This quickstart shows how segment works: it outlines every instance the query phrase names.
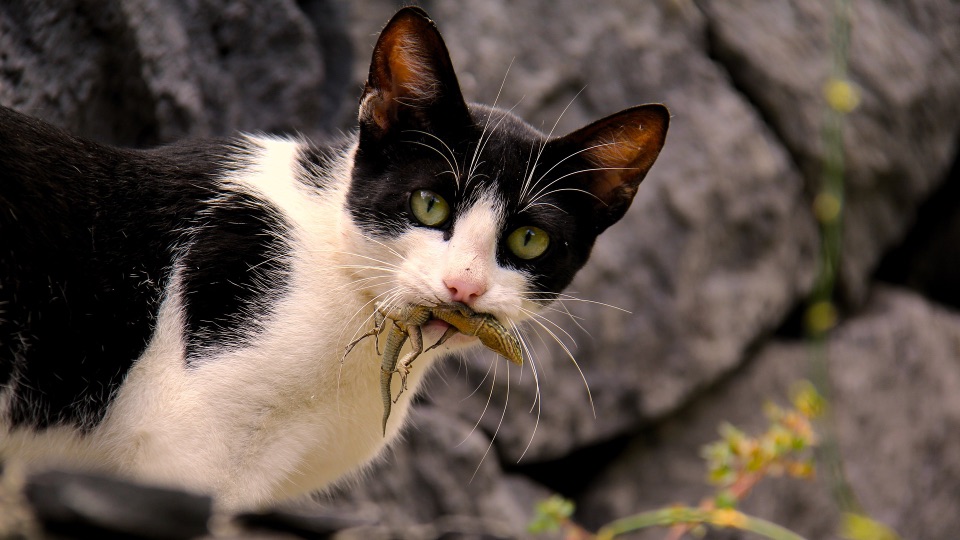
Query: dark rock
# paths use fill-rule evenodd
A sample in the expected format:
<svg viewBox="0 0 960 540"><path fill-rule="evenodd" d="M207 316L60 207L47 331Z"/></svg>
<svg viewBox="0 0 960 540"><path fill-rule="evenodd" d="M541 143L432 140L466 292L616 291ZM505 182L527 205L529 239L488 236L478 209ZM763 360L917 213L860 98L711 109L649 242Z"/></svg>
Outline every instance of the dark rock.
<svg viewBox="0 0 960 540"><path fill-rule="evenodd" d="M922 293L925 297L956 309L960 309L960 263L960 151L946 181L929 198L917 212L917 218L903 242L885 255L877 273L878 279L907 286Z"/></svg>

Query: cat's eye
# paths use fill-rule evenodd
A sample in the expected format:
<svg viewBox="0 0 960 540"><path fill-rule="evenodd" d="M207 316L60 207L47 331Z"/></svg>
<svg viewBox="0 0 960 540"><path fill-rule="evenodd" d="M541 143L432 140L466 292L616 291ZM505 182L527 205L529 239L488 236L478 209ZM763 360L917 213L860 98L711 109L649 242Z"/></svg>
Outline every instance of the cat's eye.
<svg viewBox="0 0 960 540"><path fill-rule="evenodd" d="M549 235L543 230L537 227L531 226L524 226L516 229L507 237L507 245L511 252L518 257L525 260L533 259L543 254L549 246L550 242Z"/></svg>
<svg viewBox="0 0 960 540"><path fill-rule="evenodd" d="M428 190L417 190L412 193L410 201L410 208L415 218L422 224L427 226L434 227L441 225L449 219L450 211L450 207L444 198L432 191Z"/></svg>

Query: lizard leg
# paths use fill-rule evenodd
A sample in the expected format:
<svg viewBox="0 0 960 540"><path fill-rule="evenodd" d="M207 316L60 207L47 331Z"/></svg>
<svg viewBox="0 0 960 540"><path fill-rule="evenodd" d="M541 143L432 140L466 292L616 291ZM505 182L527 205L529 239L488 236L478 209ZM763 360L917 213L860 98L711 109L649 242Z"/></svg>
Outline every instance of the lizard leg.
<svg viewBox="0 0 960 540"><path fill-rule="evenodd" d="M377 355L382 355L379 346L379 338L385 330L387 318L383 312L379 309L374 312L374 328L360 336L345 347L345 351L341 360L341 364L356 345L365 339L372 336L376 338L375 344Z"/></svg>
<svg viewBox="0 0 960 540"><path fill-rule="evenodd" d="M454 335L459 332L456 327L450 326L452 327L448 328L438 340L438 341L423 351L424 353L429 351L438 347L444 343Z"/></svg>

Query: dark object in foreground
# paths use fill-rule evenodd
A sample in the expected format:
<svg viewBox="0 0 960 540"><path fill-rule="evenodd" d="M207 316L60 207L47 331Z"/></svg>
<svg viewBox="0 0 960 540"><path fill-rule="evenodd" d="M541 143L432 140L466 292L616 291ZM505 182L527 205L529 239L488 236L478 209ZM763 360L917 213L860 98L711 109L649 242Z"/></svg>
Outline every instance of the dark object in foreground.
<svg viewBox="0 0 960 540"><path fill-rule="evenodd" d="M70 538L79 537L102 538L124 537L128 538L185 539L194 538L208 533L208 521L212 513L212 500L208 497L168 489L138 485L111 478L86 474L52 471L30 476L24 488L25 497L45 532Z"/></svg>
<svg viewBox="0 0 960 540"><path fill-rule="evenodd" d="M224 533L223 526L211 531L211 523L225 524L228 537L238 539L279 535L291 538L325 539L347 529L375 526L374 523L337 515L328 515L321 513L307 514L275 509L243 513L211 520L215 514L211 497L170 489L144 485L89 473L48 471L28 476L23 486L23 500L26 504L21 512L37 528L5 530L0 519L0 538L33 538L39 533L44 538L71 539L75 538L165 540L182 540L208 538ZM0 516L15 509L4 506L4 500L0 497Z"/></svg>

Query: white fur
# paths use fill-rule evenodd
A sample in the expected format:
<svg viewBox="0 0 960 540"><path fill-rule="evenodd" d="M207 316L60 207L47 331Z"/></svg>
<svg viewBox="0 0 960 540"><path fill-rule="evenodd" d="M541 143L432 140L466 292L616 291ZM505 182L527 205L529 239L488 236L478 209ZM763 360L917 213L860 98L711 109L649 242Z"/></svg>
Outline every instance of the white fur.
<svg viewBox="0 0 960 540"><path fill-rule="evenodd" d="M388 245L364 236L344 208L353 148L341 155L325 173L330 179L329 189L315 190L298 181L297 158L302 146L297 141L250 137L258 149L250 163L224 181L225 188L262 196L281 209L291 228L287 241L293 245L291 285L262 324L263 332L251 345L223 350L187 369L183 355L185 338L177 270L160 308L156 331L142 357L135 363L103 421L84 438L69 428L53 428L37 434L19 429L0 439L0 456L28 456L33 464L57 463L116 472L138 479L215 494L220 505L230 508L258 506L319 489L360 470L374 459L398 433L408 413L410 400L426 371L442 352L430 352L417 360L408 381L410 388L393 408L385 438L381 432L380 363L372 338L363 341L341 362L345 345L370 328L375 302L387 299L400 303L427 300L451 300L444 279L480 280L486 290L473 307L513 322L522 319L519 299L528 288L527 276L495 264L496 247L504 210L487 194L459 218L449 243L439 231L416 227ZM473 345L474 339L460 336L449 341L447 349ZM433 343L440 330L427 330L424 341ZM398 376L394 378L394 396L399 390Z"/></svg>

